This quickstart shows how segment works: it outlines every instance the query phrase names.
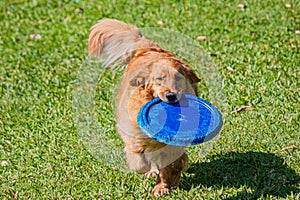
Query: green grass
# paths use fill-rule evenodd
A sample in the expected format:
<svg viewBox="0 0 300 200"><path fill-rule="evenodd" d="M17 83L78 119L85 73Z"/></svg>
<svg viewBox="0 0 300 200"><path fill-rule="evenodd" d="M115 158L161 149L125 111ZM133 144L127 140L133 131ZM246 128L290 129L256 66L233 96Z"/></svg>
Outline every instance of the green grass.
<svg viewBox="0 0 300 200"><path fill-rule="evenodd" d="M295 34L296 30L300 30L300 3L294 0L286 1L275 0L257 1L246 1L244 10L237 8L241 1L135 1L39 1L5 0L0 2L0 162L0 199L148 199L155 180L146 180L143 176L106 165L93 154L81 139L79 131L74 119L73 95L76 90L76 82L79 73L87 58L87 40L90 28L97 20L103 18L116 18L141 27L165 28L180 32L193 39L208 52L216 66L223 83L223 92L227 102L224 112L225 122L219 139L212 150L202 158L200 154L201 145L189 148L190 167L184 174L179 188L165 199L300 199L300 128L299 124L300 120L300 34ZM97 84L95 97L96 105L93 111L97 114L97 119L104 126L106 137L113 140L117 149L122 149L122 143L116 134L113 110L113 101L115 85L120 79L120 72L112 73L108 71L101 73L101 78ZM237 113L230 113L244 105L251 105L253 109ZM208 40L202 41L195 40L200 35L208 36ZM40 34L42 39L31 39L30 34ZM199 87L207 94L203 81ZM76 8L84 8L84 13L76 12ZM282 151L287 146L298 147ZM292 7L286 8L285 3L290 3ZM162 26L156 23L160 20L164 22ZM226 70L229 65L234 71ZM200 71L195 69L201 77Z"/></svg>

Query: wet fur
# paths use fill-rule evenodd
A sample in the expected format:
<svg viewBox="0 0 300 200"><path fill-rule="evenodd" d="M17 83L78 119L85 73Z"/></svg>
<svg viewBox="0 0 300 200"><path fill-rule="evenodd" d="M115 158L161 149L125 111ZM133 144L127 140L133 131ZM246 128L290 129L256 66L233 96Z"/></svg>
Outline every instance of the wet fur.
<svg viewBox="0 0 300 200"><path fill-rule="evenodd" d="M122 138L125 144L125 151L129 168L136 172L145 174L146 177L153 176L157 176L157 182L151 194L157 196L168 194L170 190L177 186L180 178L180 173L188 165L188 158L185 152L185 148L166 145L158 142L146 136L137 125L137 116L140 109L146 102L156 97L168 103L173 103L179 100L182 94L186 93L197 95L196 83L200 81L191 68L172 53L161 48L156 43L149 40L142 36L140 32L135 26L111 19L103 19L93 26L89 38L88 50L91 56L100 60L105 65L112 65L117 62L127 64L117 96L117 124L118 132Z"/></svg>

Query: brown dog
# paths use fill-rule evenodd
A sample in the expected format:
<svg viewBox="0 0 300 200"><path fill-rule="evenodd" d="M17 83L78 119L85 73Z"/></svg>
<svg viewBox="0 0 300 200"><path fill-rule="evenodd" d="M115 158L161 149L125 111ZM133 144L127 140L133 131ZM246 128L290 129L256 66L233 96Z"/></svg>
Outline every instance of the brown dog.
<svg viewBox="0 0 300 200"><path fill-rule="evenodd" d="M187 166L188 160L184 147L166 145L159 142L146 136L137 125L137 116L140 109L145 103L154 98L158 97L163 101L169 103L176 103L184 93L197 95L196 84L199 80L191 68L172 53L161 48L155 43L143 37L138 29L134 26L112 19L103 19L93 26L89 37L88 52L102 62L104 66L112 65L118 61L127 64L119 90L117 98L117 120L118 132L122 138L125 144L125 149L128 165L130 169L139 173L144 173L146 177L153 176L158 176L157 183L151 194L157 196L168 194L172 189L178 185L181 171Z"/></svg>

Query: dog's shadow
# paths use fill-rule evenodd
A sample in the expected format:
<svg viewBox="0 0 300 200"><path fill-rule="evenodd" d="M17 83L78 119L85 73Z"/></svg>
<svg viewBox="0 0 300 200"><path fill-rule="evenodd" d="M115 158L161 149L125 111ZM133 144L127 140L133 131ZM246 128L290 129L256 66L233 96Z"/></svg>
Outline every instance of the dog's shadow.
<svg viewBox="0 0 300 200"><path fill-rule="evenodd" d="M189 190L193 187L201 185L217 189L224 188L234 188L238 191L237 195L231 196L224 196L224 199L255 199L260 197L269 195L281 197L285 197L293 192L295 196L300 193L299 185L300 181L300 177L295 171L285 164L283 159L271 153L251 152L244 153L230 153L213 158L211 162L197 163L191 164L189 168L182 177L182 181L180 187L185 190Z"/></svg>

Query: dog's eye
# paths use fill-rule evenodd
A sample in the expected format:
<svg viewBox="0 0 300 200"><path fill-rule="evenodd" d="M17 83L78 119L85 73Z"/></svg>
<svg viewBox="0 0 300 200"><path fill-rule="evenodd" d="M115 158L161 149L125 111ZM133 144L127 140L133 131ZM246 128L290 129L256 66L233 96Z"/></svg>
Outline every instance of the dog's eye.
<svg viewBox="0 0 300 200"><path fill-rule="evenodd" d="M156 78L156 81L161 82L165 79L166 76L163 76Z"/></svg>

